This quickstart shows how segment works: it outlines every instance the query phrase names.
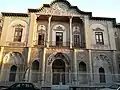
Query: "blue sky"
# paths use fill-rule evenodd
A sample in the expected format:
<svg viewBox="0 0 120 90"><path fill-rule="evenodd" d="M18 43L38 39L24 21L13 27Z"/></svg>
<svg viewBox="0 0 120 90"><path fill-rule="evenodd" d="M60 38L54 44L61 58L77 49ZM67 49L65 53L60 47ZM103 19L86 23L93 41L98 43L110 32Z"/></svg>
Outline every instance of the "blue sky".
<svg viewBox="0 0 120 90"><path fill-rule="evenodd" d="M120 0L68 0L72 5L77 6L78 6L79 9L83 11L85 11L92 12L93 16L100 17L109 17L116 18L117 22L120 23ZM1 0L0 5L0 12L14 12L23 13L27 13L27 9L30 8L37 8L41 7L42 4L48 4L52 1L54 0Z"/></svg>

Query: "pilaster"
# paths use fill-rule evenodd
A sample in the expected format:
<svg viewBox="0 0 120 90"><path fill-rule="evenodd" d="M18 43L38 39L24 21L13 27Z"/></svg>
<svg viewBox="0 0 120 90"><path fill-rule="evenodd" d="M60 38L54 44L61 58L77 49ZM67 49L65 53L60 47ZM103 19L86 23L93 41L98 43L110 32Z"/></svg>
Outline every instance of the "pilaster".
<svg viewBox="0 0 120 90"><path fill-rule="evenodd" d="M76 57L77 53L77 51L78 50L74 49L74 74L73 72L74 76L75 84L77 84L77 55Z"/></svg>
<svg viewBox="0 0 120 90"><path fill-rule="evenodd" d="M86 43L85 41L86 45L86 48L89 49L90 49L90 42L91 44L89 36L91 37L90 32L89 28L90 30L89 25L89 20L88 16L84 16L84 22L85 34L85 39Z"/></svg>
<svg viewBox="0 0 120 90"><path fill-rule="evenodd" d="M42 68L42 86L44 86L45 80L45 61L46 57L45 59L46 52L46 48L44 48L43 55Z"/></svg>
<svg viewBox="0 0 120 90"><path fill-rule="evenodd" d="M90 72L90 83L94 82L93 81L93 72L92 59L92 54L90 49L89 52L89 65L90 69L89 67L90 71L89 74Z"/></svg>
<svg viewBox="0 0 120 90"><path fill-rule="evenodd" d="M72 18L74 17L70 17L70 48L72 48L73 41L72 38Z"/></svg>
<svg viewBox="0 0 120 90"><path fill-rule="evenodd" d="M50 34L51 24L51 20L52 16L50 16L48 20L48 30L47 35L48 33L47 40L47 47L49 47L50 41Z"/></svg>

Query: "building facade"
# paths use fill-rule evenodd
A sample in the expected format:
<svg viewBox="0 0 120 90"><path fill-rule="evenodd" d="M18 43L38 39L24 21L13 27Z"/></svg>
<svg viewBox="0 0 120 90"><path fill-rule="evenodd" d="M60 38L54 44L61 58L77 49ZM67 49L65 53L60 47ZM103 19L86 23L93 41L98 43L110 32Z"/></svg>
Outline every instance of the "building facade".
<svg viewBox="0 0 120 90"><path fill-rule="evenodd" d="M77 6L72 6L68 1L64 0L56 0L49 4L43 4L42 8L34 9L28 9L28 13L2 13L0 20L0 71L1 69L0 76L0 82L3 83L18 82L24 80L28 82L38 83L42 87L51 87L55 85L59 85L80 86L85 85L83 86L88 86L92 85L93 86L102 85L104 86L116 82L120 81L119 72L120 74L120 25L116 23L115 18L97 17L92 17L92 12L85 12L78 9Z"/></svg>

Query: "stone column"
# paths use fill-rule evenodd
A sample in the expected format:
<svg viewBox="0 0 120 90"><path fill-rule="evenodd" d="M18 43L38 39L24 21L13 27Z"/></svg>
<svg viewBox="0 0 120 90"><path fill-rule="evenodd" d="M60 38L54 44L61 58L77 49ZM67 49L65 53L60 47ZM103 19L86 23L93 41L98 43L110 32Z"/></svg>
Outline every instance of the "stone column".
<svg viewBox="0 0 120 90"><path fill-rule="evenodd" d="M78 50L74 49L74 76L75 84L77 84L77 51Z"/></svg>
<svg viewBox="0 0 120 90"><path fill-rule="evenodd" d="M90 39L92 34L91 33L89 26L89 17L88 16L84 16L84 23L85 33L85 37L86 49L90 49L91 47L91 39Z"/></svg>
<svg viewBox="0 0 120 90"><path fill-rule="evenodd" d="M92 59L91 50L89 50L89 61L90 73L89 71L90 75L90 80L89 80L92 85L93 81L93 70Z"/></svg>
<svg viewBox="0 0 120 90"><path fill-rule="evenodd" d="M52 16L50 16L48 20L48 30L47 35L48 33L47 38L47 47L49 47L50 43L50 34L51 24L51 20Z"/></svg>
<svg viewBox="0 0 120 90"><path fill-rule="evenodd" d="M42 67L42 86L44 86L45 80L45 58L46 52L46 48L44 48L43 54Z"/></svg>
<svg viewBox="0 0 120 90"><path fill-rule="evenodd" d="M72 38L72 18L74 17L70 17L70 48L72 48L73 41Z"/></svg>

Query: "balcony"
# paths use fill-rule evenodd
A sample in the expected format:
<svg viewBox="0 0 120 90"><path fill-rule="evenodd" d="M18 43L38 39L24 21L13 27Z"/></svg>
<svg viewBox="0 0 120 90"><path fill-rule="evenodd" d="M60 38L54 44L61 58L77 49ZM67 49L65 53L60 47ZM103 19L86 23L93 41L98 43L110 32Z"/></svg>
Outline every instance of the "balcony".
<svg viewBox="0 0 120 90"><path fill-rule="evenodd" d="M78 43L74 43L73 41L73 48L85 48L85 43L82 42Z"/></svg>
<svg viewBox="0 0 120 90"><path fill-rule="evenodd" d="M45 41L39 41L39 42L36 40L34 40L33 43L34 46L46 47L48 43L49 45L49 47L64 48L69 48L70 46L70 42L64 42L60 41L62 42L58 41L60 42L56 41L58 42L54 41L47 42ZM74 48L85 48L85 43L81 42L82 43L73 43L72 46Z"/></svg>
<svg viewBox="0 0 120 90"><path fill-rule="evenodd" d="M34 40L33 43L34 46L45 47L46 45L46 43L47 42L43 41Z"/></svg>

